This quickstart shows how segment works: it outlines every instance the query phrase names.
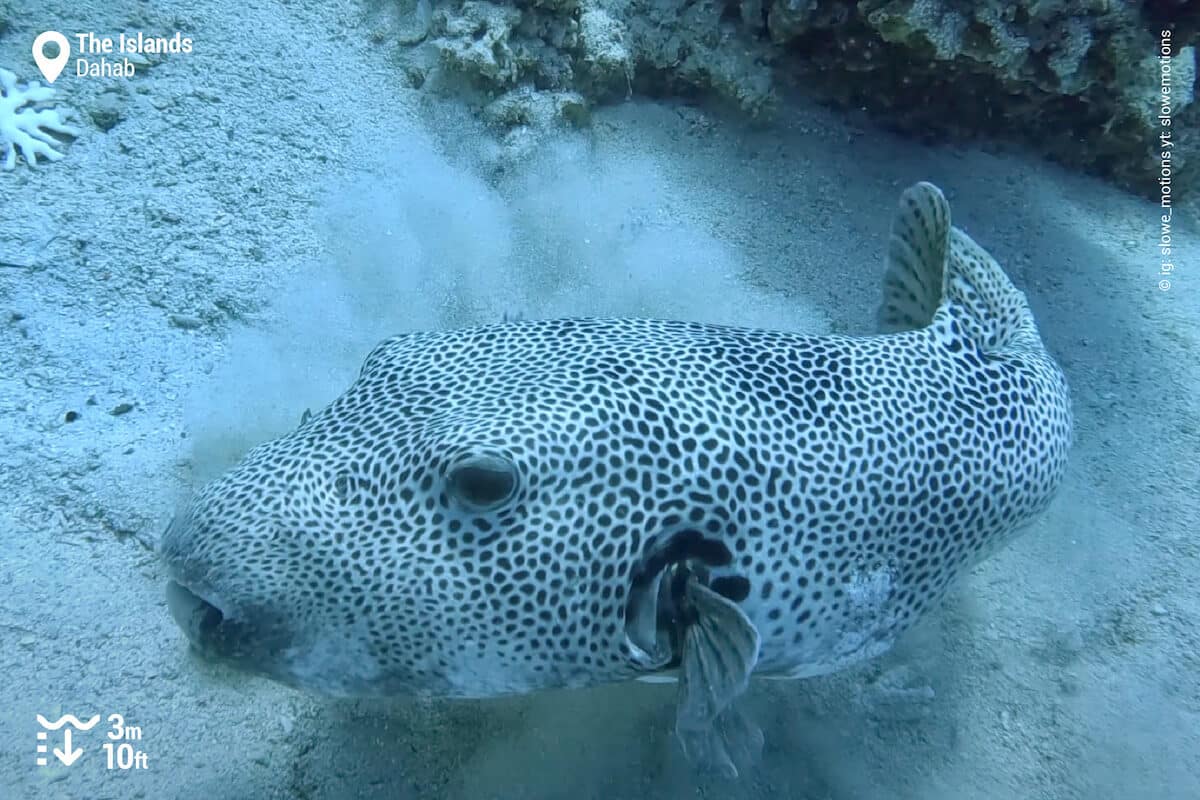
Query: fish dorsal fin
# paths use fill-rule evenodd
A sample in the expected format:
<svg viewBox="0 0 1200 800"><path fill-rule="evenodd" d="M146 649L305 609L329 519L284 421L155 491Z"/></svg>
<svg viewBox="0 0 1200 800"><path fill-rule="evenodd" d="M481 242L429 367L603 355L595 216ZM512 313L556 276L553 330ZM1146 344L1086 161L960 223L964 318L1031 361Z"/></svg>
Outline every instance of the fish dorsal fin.
<svg viewBox="0 0 1200 800"><path fill-rule="evenodd" d="M733 761L747 762L757 759L763 744L762 731L733 707L733 703L747 688L750 676L758 662L761 640L757 629L737 604L701 583L693 577L686 588L686 604L693 616L685 631L680 668L676 731L688 759L699 768L732 778L739 773Z"/></svg>
<svg viewBox="0 0 1200 800"><path fill-rule="evenodd" d="M963 334L986 353L1024 345L1040 346L1040 338L1024 295L1011 282L998 262L964 232L952 226L949 205L940 189L930 183L920 182L903 191L889 238L887 265L883 283L883 298L879 312L879 328L884 332L898 332L928 327L940 311L955 322Z"/></svg>
<svg viewBox="0 0 1200 800"><path fill-rule="evenodd" d="M907 189L901 196L899 208L893 220L888 246L887 266L883 281L883 297L879 312L879 325L882 332L894 332L919 329L929 325L943 299L943 283L950 236L950 208L941 191L930 183L921 182Z"/></svg>

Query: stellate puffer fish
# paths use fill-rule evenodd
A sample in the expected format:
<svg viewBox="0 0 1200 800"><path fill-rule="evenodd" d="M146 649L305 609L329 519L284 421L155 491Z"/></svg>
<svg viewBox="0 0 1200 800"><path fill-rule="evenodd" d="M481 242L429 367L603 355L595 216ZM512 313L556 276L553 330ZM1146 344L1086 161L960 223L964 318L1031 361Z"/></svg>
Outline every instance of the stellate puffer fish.
<svg viewBox="0 0 1200 800"><path fill-rule="evenodd" d="M985 251L950 222L949 206L938 188L923 182L904 191L891 232L878 335L814 335L650 319L558 319L399 335L376 346L345 393L290 434L252 449L239 465L198 492L168 527L160 546L170 573L168 606L196 649L297 687L339 696L406 695L477 698L667 675L678 678L676 730L686 756L699 766L733 777L761 748L762 732L734 704L752 675L799 678L824 674L881 654L947 591L954 579L1033 520L1048 505L1063 477L1073 429L1067 383L1044 346L1024 296Z"/></svg>

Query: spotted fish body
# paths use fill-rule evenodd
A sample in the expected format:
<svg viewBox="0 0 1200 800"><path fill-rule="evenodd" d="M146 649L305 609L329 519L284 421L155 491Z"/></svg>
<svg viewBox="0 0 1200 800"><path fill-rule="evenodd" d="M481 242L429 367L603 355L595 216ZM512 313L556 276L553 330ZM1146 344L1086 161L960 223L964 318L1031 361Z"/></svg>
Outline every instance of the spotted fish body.
<svg viewBox="0 0 1200 800"><path fill-rule="evenodd" d="M949 223L949 209L937 188L920 183L905 193L892 231L879 336L821 336L649 319L560 319L396 336L373 349L349 390L291 434L253 449L240 465L199 492L165 534L161 549L174 579L169 590L171 608L196 647L294 685L340 695L412 694L474 698L622 680L680 666L684 641L722 642L720 635L688 639L679 626L723 606L754 638L744 647L747 673L794 677L820 675L881 653L948 589L955 577L1031 521L1050 501L1063 475L1071 434L1068 391L1061 372L1043 346L1025 300L987 253ZM667 583L681 575L712 601L689 606Z"/></svg>

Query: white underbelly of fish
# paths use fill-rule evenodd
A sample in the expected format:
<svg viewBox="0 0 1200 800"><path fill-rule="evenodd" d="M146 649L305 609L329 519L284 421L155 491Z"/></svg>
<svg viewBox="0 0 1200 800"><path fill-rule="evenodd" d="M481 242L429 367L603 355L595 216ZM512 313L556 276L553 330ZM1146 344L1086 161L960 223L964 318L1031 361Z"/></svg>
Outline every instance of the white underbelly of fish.
<svg viewBox="0 0 1200 800"><path fill-rule="evenodd" d="M913 620L904 621L896 598L894 573L889 567L881 567L856 573L847 585L842 600L845 607L831 614L813 612L822 622L811 628L806 626L799 641L795 641L795 632L785 627L783 636L773 641L769 638L764 643L761 662L755 673L759 677L785 679L814 677L834 672L882 655L892 648L897 637Z"/></svg>

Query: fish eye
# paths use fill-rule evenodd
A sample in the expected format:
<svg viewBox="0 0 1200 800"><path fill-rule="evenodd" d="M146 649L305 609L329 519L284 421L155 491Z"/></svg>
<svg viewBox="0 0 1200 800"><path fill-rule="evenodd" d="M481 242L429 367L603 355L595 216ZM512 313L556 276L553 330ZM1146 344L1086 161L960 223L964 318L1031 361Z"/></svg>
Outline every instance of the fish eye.
<svg viewBox="0 0 1200 800"><path fill-rule="evenodd" d="M512 497L517 487L517 474L515 466L506 459L492 455L480 455L468 458L454 465L448 473L448 484L450 492L465 505L478 509L489 509L499 506Z"/></svg>

